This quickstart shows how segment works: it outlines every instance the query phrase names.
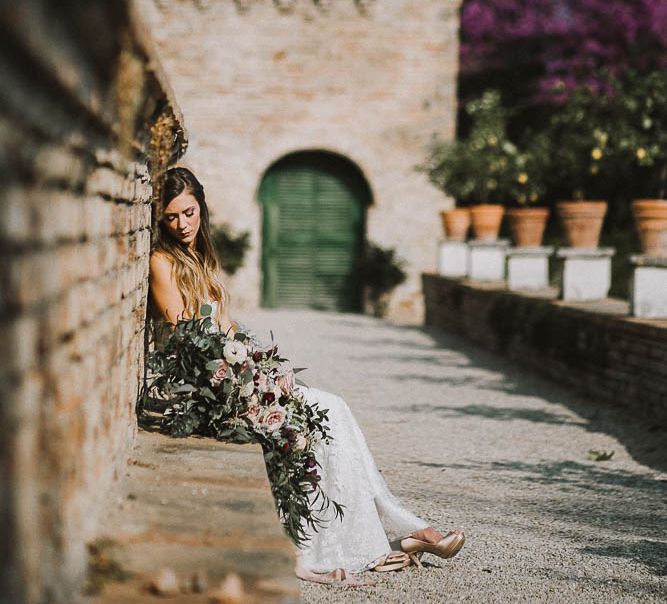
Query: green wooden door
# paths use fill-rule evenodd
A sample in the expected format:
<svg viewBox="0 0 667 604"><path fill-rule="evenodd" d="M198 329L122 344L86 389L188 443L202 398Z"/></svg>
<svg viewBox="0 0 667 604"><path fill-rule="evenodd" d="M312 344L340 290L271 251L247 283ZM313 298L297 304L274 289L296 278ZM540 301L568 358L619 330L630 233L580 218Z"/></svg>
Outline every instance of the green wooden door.
<svg viewBox="0 0 667 604"><path fill-rule="evenodd" d="M364 227L365 209L369 199L369 192L365 181L354 165L340 157L322 153L299 153L280 161L268 171L260 188L260 199L263 206L263 304L269 307L307 307L331 310L355 311L360 309L360 290L355 268L361 248Z"/></svg>

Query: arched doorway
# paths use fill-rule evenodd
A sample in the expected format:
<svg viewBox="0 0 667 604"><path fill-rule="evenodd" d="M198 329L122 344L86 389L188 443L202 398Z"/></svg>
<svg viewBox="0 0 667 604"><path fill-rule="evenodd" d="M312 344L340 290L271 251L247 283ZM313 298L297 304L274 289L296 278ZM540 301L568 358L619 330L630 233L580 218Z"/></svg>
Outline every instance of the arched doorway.
<svg viewBox="0 0 667 604"><path fill-rule="evenodd" d="M367 182L358 168L346 158L331 153L312 151L291 154L273 164L265 174L259 189L259 197L263 210L263 232L262 265L263 272L262 299L265 307L306 307L329 310L356 311L360 309L361 294L356 267L364 239L366 207L371 202L371 193Z"/></svg>

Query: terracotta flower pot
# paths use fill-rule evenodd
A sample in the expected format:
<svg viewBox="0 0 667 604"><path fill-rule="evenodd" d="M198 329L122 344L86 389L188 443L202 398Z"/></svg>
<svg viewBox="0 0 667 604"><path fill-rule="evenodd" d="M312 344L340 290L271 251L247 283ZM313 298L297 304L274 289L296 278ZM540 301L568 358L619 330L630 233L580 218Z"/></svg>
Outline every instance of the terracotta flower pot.
<svg viewBox="0 0 667 604"><path fill-rule="evenodd" d="M642 247L642 251L648 256L661 257L667 257L667 200L653 199L638 199L633 201L632 208Z"/></svg>
<svg viewBox="0 0 667 604"><path fill-rule="evenodd" d="M514 208L507 211L507 217L514 242L517 247L537 247L541 245L544 232L549 213L549 208Z"/></svg>
<svg viewBox="0 0 667 604"><path fill-rule="evenodd" d="M470 208L473 232L475 238L479 240L489 241L493 241L497 240L505 208L499 204L480 204Z"/></svg>
<svg viewBox="0 0 667 604"><path fill-rule="evenodd" d="M455 208L440 212L444 232L447 239L453 241L465 241L470 224L470 211L466 208Z"/></svg>
<svg viewBox="0 0 667 604"><path fill-rule="evenodd" d="M607 207L607 201L562 201L557 203L557 211L564 229L566 239L570 247L581 248L597 248Z"/></svg>

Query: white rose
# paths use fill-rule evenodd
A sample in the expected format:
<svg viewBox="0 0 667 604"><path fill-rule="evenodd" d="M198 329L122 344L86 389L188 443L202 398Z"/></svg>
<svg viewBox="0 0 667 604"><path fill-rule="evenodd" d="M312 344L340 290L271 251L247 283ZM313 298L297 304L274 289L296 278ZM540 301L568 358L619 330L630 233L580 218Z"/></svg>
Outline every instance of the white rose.
<svg viewBox="0 0 667 604"><path fill-rule="evenodd" d="M230 341L223 347L223 355L230 364L235 364L244 362L247 358L247 349L245 345L237 341Z"/></svg>
<svg viewBox="0 0 667 604"><path fill-rule="evenodd" d="M240 391L240 395L244 397L249 397L253 394L254 390L254 383L251 381L241 386Z"/></svg>

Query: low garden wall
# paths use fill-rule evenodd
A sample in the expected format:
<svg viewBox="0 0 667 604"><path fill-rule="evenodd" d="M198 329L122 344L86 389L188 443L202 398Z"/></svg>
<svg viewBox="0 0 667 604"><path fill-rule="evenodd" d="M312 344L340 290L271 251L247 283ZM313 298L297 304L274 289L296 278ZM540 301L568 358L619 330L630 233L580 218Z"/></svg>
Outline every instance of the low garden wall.
<svg viewBox="0 0 667 604"><path fill-rule="evenodd" d="M550 291L532 295L507 291L503 285L477 283L425 273L422 278L426 309L425 323L463 335L492 350L502 353L519 362L597 399L623 405L655 421L667 421L667 321L645 320L628 317L628 303L612 299L590 303L566 303L555 299L555 293Z"/></svg>

